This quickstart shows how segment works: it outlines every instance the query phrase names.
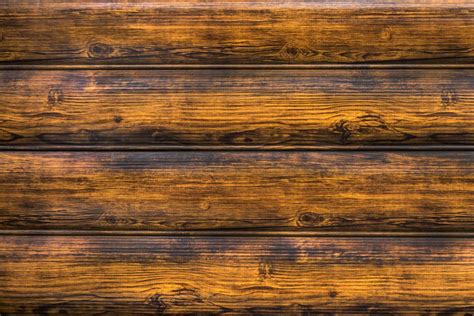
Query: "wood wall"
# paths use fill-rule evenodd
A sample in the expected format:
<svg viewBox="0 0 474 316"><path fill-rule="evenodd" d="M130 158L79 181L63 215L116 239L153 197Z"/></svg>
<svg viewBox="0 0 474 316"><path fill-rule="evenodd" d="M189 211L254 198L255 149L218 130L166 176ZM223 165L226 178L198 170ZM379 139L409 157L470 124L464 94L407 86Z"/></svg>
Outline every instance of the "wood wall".
<svg viewBox="0 0 474 316"><path fill-rule="evenodd" d="M91 315L212 313L217 314L370 314L471 315L474 311L474 36L474 3L469 0L332 0L258 1L210 0L73 0L3 0L0 4L0 315Z"/></svg>

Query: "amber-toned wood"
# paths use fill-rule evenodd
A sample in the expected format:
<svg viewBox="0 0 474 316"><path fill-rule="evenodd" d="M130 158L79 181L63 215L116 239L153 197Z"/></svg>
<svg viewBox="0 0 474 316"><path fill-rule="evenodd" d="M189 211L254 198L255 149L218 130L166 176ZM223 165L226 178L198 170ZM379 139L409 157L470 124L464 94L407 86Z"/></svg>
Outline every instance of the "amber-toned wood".
<svg viewBox="0 0 474 316"><path fill-rule="evenodd" d="M0 236L0 313L64 314L81 315L92 313L146 314L192 312L235 313L288 313L299 314L332 312L374 314L390 314L465 315L474 312L474 243L471 239L421 238L294 238L187 237L15 236Z"/></svg>
<svg viewBox="0 0 474 316"><path fill-rule="evenodd" d="M113 146L134 148L138 146L160 148L168 146L213 146L217 147L242 146L252 147L279 146L287 148L337 146L450 145L474 145L474 69L431 69L287 70L212 70L138 70L0 71L0 144L6 146L54 146L62 148L69 146Z"/></svg>
<svg viewBox="0 0 474 316"><path fill-rule="evenodd" d="M281 315L386 314L472 316L474 311L474 1L470 0L66 0L0 0L0 315L147 315L170 314Z"/></svg>
<svg viewBox="0 0 474 316"><path fill-rule="evenodd" d="M469 152L261 152L4 152L0 154L0 229L7 229L137 229L161 229L170 230L193 229L277 229L363 231L473 231L474 225L474 154Z"/></svg>
<svg viewBox="0 0 474 316"><path fill-rule="evenodd" d="M181 0L167 1L163 0L67 1L48 0L34 1L3 0L0 6L0 62L57 63L112 63L207 64L317 63L388 62L472 62L474 54L474 3L469 0L394 1L390 0L306 1L243 1L221 0L205 1Z"/></svg>

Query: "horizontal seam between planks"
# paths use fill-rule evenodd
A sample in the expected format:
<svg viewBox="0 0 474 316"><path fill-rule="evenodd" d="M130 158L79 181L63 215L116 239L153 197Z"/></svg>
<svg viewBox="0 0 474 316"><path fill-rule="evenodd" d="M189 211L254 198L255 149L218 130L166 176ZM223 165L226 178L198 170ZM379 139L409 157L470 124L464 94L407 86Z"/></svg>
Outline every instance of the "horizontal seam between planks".
<svg viewBox="0 0 474 316"><path fill-rule="evenodd" d="M474 64L411 64L407 63L397 64L376 64L366 63L364 64L194 64L165 64L161 65L157 64L107 64L85 65L51 64L47 65L29 64L0 64L0 70L156 70L203 69L287 69L291 70L296 69L308 70L341 69L474 69Z"/></svg>
<svg viewBox="0 0 474 316"><path fill-rule="evenodd" d="M4 236L13 235L37 235L60 236L184 236L211 237L215 236L228 237L236 236L249 237L270 237L274 236L299 237L339 237L343 238L354 237L364 237L385 238L389 237L404 238L474 238L474 232L362 232L338 231L334 232L296 231L287 231L283 230L265 231L239 230L194 230L172 231L146 230L138 230L134 231L128 230L71 230L49 229L29 229L11 230L7 229L5 230L0 230L0 235Z"/></svg>
<svg viewBox="0 0 474 316"><path fill-rule="evenodd" d="M145 145L129 146L113 145L109 146L93 145L64 145L50 146L46 145L24 146L4 146L0 145L0 152L4 151L8 152L49 151L53 152L68 151L78 152L83 151L99 152L114 151L120 152L137 151L143 152L162 151L210 151L225 152L248 151L252 152L283 151L299 152L316 151L339 151L343 152L358 151L386 151L384 152L396 151L474 151L474 145L420 145L376 146L303 146L264 146L266 145L258 146L211 146L183 145L175 146Z"/></svg>

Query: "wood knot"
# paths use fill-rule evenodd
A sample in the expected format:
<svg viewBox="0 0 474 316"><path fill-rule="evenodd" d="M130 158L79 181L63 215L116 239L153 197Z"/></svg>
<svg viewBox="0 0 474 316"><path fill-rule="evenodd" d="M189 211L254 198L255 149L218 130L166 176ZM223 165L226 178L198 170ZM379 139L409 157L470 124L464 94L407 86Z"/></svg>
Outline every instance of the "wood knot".
<svg viewBox="0 0 474 316"><path fill-rule="evenodd" d="M200 204L200 209L206 211L210 209L211 207L211 203L210 201L206 199L207 200L203 200Z"/></svg>
<svg viewBox="0 0 474 316"><path fill-rule="evenodd" d="M219 141L226 144L239 145L263 144L262 143L269 145L272 144L280 144L286 140L291 138L292 135L285 128L277 127L264 127L255 129L242 131L238 132L227 133L219 137Z"/></svg>
<svg viewBox="0 0 474 316"><path fill-rule="evenodd" d="M406 141L414 138L414 136L403 132L391 126L386 122L384 121L383 117L377 114L363 114L347 119L341 119L335 122L329 127L329 131L334 134L338 135L338 143L343 144L349 144L354 142L367 144L400 141Z"/></svg>
<svg viewBox="0 0 474 316"><path fill-rule="evenodd" d="M387 41L392 41L393 39L393 32L392 28L388 27L382 31L381 35L382 39L386 40Z"/></svg>
<svg viewBox="0 0 474 316"><path fill-rule="evenodd" d="M0 129L0 142L13 142L19 139L25 138L24 137L18 134L13 133L9 131L2 129Z"/></svg>
<svg viewBox="0 0 474 316"><path fill-rule="evenodd" d="M321 215L316 213L310 212L304 212L299 215L298 218L297 222L298 226L308 226L312 227L313 226L317 226L323 222L325 218Z"/></svg>
<svg viewBox="0 0 474 316"><path fill-rule="evenodd" d="M442 90L441 97L441 98L442 107L445 109L452 105L453 105L458 102L458 97L455 91L454 90L446 89L447 90Z"/></svg>
<svg viewBox="0 0 474 316"><path fill-rule="evenodd" d="M333 298L337 297L338 293L335 291L330 291L328 295L329 295L329 297Z"/></svg>
<svg viewBox="0 0 474 316"><path fill-rule="evenodd" d="M264 262L260 262L259 267L259 275L262 280L265 279L271 278L273 274L273 267L271 263L266 261Z"/></svg>
<svg viewBox="0 0 474 316"><path fill-rule="evenodd" d="M112 54L114 50L112 46L102 43L94 43L89 46L88 53L89 57L95 57L99 58L102 57L106 57Z"/></svg>
<svg viewBox="0 0 474 316"><path fill-rule="evenodd" d="M49 107L53 107L61 104L64 100L64 94L62 90L58 88L54 88L50 90L48 94L48 105Z"/></svg>
<svg viewBox="0 0 474 316"><path fill-rule="evenodd" d="M115 116L113 119L113 120L115 123L119 123L123 121L123 118L120 116Z"/></svg>
<svg viewBox="0 0 474 316"><path fill-rule="evenodd" d="M108 214L104 213L101 217L102 220L106 223L110 225L133 225L137 223L138 221L132 218L123 217L119 217L111 214Z"/></svg>
<svg viewBox="0 0 474 316"><path fill-rule="evenodd" d="M159 294L155 294L147 298L146 303L147 304L152 306L156 308L157 312L161 313L164 312L167 306L166 305L161 298L161 295Z"/></svg>
<svg viewBox="0 0 474 316"><path fill-rule="evenodd" d="M351 128L350 123L346 120L342 119L338 121L331 127L332 131L338 134L339 134L339 142L342 144L346 144L348 141L351 135Z"/></svg>
<svg viewBox="0 0 474 316"><path fill-rule="evenodd" d="M310 49L302 45L298 45L292 42L290 42L286 44L280 49L279 54L283 59L290 60L302 60L306 59L315 55L315 53Z"/></svg>

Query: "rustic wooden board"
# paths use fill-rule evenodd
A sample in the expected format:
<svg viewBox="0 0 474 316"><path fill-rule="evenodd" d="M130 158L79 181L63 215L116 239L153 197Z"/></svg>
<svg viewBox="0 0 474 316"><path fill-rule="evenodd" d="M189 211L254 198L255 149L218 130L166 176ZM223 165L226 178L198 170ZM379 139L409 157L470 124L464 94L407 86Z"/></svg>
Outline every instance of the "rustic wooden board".
<svg viewBox="0 0 474 316"><path fill-rule="evenodd" d="M378 238L327 238L279 237L239 238L182 237L20 236L0 236L0 313L64 314L125 313L145 314L190 312L239 313L288 313L299 314L333 312L375 314L398 313L432 315L465 315L474 312L474 241L470 239Z"/></svg>
<svg viewBox="0 0 474 316"><path fill-rule="evenodd" d="M157 229L172 230L195 229L281 229L349 231L474 231L474 152L247 152L1 152L0 157L0 229L112 229L140 230Z"/></svg>
<svg viewBox="0 0 474 316"><path fill-rule="evenodd" d="M358 146L429 145L433 146L474 145L474 69L421 69L297 70L213 70L196 69L192 70L144 70L0 71L0 146L54 146L62 148L74 146L127 147L131 148L153 146L153 148L198 146L207 147L249 147L274 146L284 148L339 146Z"/></svg>
<svg viewBox="0 0 474 316"><path fill-rule="evenodd" d="M438 62L445 63L458 62L471 63L474 59L474 4L471 0L395 1L390 0L308 1L234 1L230 0L198 1L189 0L183 1L136 1L121 0L113 1L60 1L54 0L32 1L4 0L0 6L0 62L59 63L111 63L203 64L336 63L369 62Z"/></svg>

